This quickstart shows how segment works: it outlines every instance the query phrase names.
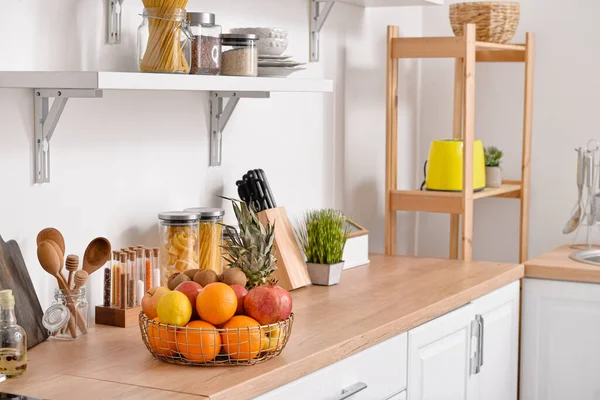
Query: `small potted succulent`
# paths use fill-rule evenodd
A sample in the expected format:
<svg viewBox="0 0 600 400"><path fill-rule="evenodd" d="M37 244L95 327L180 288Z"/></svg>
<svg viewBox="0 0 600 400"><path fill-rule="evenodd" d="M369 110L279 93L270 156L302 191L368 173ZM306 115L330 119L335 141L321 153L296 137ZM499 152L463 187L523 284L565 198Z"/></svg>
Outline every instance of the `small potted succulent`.
<svg viewBox="0 0 600 400"><path fill-rule="evenodd" d="M500 165L503 156L503 152L496 147L492 146L485 148L485 155L486 177L486 187L500 187L502 183L502 171Z"/></svg>
<svg viewBox="0 0 600 400"><path fill-rule="evenodd" d="M339 283L344 264L342 257L348 232L348 228L343 214L339 211L330 209L307 211L296 230L296 234L306 256L309 275L313 284L331 286Z"/></svg>

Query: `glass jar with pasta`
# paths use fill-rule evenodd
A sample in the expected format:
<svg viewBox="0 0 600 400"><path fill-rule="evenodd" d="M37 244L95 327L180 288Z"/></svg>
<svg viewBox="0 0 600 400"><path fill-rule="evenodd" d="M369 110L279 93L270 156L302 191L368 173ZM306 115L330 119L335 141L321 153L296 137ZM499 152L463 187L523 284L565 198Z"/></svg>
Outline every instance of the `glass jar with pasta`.
<svg viewBox="0 0 600 400"><path fill-rule="evenodd" d="M183 8L164 7L156 0L143 0L151 7L146 7L143 12L143 20L138 29L138 69L142 72L167 73L188 73L190 69L188 61L190 57L190 48L187 44L189 40L185 23L186 10ZM184 5L188 0L175 0L169 3Z"/></svg>
<svg viewBox="0 0 600 400"><path fill-rule="evenodd" d="M222 236L222 220L225 213L223 209L217 208L198 207L184 210L190 212L199 216L199 238L200 246L199 269L211 269L218 274L222 274L222 269L223 262L221 254Z"/></svg>
<svg viewBox="0 0 600 400"><path fill-rule="evenodd" d="M159 257L160 261L160 282L161 286L167 286L168 278L175 273L181 273L189 269L198 269L199 257L199 215L189 212L173 211L160 213L158 217L159 221L160 247Z"/></svg>

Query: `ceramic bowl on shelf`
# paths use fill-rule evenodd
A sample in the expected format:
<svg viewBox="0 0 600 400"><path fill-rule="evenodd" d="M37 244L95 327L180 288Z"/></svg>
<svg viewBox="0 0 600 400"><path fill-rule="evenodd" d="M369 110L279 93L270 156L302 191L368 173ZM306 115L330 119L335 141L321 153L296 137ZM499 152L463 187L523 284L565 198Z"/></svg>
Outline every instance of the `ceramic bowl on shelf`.
<svg viewBox="0 0 600 400"><path fill-rule="evenodd" d="M262 39L262 38L258 40L258 51L259 57L263 55L275 55L275 56L283 54L286 50L289 42L288 39Z"/></svg>
<svg viewBox="0 0 600 400"><path fill-rule="evenodd" d="M281 28L269 27L250 27L248 28L235 28L231 29L231 33L240 34L253 34L257 35L261 39L287 39L288 35L287 30Z"/></svg>

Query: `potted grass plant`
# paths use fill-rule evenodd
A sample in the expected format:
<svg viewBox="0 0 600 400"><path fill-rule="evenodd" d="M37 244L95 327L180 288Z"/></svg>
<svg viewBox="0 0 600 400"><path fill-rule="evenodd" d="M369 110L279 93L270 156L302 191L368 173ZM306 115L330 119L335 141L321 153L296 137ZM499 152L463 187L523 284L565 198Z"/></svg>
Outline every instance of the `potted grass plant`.
<svg viewBox="0 0 600 400"><path fill-rule="evenodd" d="M309 275L313 284L331 286L339 283L344 264L342 257L348 232L348 228L343 214L339 211L331 209L309 211L305 214L295 230L301 246L306 256Z"/></svg>
<svg viewBox="0 0 600 400"><path fill-rule="evenodd" d="M485 147L485 155L486 177L486 187L500 187L502 184L502 171L500 165L503 156L503 152L495 146Z"/></svg>

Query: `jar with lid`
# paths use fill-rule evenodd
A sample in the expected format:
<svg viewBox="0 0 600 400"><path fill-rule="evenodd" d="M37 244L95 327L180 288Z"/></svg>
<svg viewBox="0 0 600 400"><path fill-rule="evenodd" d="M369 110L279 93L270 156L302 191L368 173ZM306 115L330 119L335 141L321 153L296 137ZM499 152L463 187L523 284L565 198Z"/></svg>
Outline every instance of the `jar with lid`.
<svg viewBox="0 0 600 400"><path fill-rule="evenodd" d="M54 292L54 302L45 312L43 316L42 322L45 328L48 329L51 338L59 340L75 340L87 336L89 305L86 298L86 292L84 287L72 291L68 294L57 288Z"/></svg>
<svg viewBox="0 0 600 400"><path fill-rule="evenodd" d="M197 207L184 210L199 215L199 247L200 251L199 264L198 269L210 269L216 272L219 276L222 272L223 261L221 256L222 234L222 223L225 210L218 208Z"/></svg>
<svg viewBox="0 0 600 400"><path fill-rule="evenodd" d="M220 36L222 32L221 26L215 24L215 14L203 12L188 12L186 17L188 32L191 39L190 41L191 49L190 54L191 58L190 63L190 74L211 75L218 75L221 67L221 43Z"/></svg>
<svg viewBox="0 0 600 400"><path fill-rule="evenodd" d="M182 273L189 269L198 269L199 257L199 216L195 213L179 211L171 211L158 214L159 222L160 248L159 255L160 263L160 282L162 286L167 286L168 278L175 273Z"/></svg>
<svg viewBox="0 0 600 400"><path fill-rule="evenodd" d="M137 33L138 51L138 69L142 72L167 73L188 73L190 69L188 61L190 58L187 32L184 27L186 11L182 8L145 8L142 15L143 19Z"/></svg>
<svg viewBox="0 0 600 400"><path fill-rule="evenodd" d="M0 371L4 375L0 375L0 378L6 376L10 378L22 375L26 371L27 365L27 338L25 330L17 324L16 316L14 311L15 301L12 290L0 290Z"/></svg>
<svg viewBox="0 0 600 400"><path fill-rule="evenodd" d="M222 55L221 75L254 77L258 76L258 53L257 44L259 39L257 35L253 34L221 34Z"/></svg>

